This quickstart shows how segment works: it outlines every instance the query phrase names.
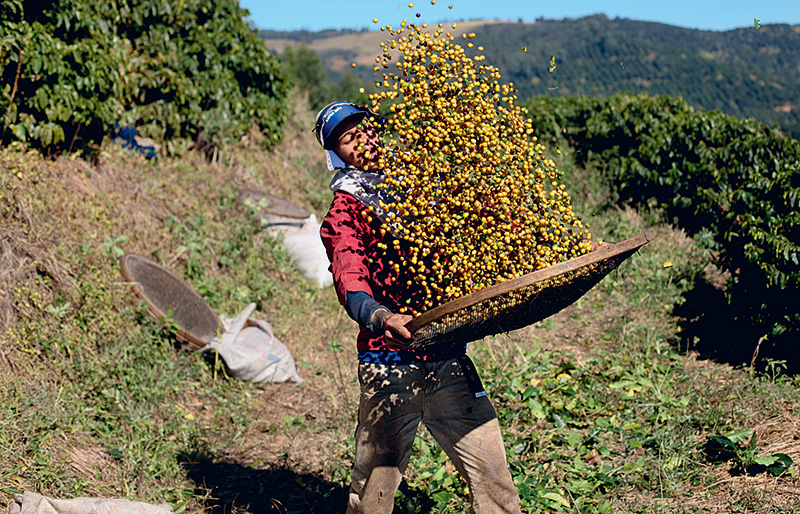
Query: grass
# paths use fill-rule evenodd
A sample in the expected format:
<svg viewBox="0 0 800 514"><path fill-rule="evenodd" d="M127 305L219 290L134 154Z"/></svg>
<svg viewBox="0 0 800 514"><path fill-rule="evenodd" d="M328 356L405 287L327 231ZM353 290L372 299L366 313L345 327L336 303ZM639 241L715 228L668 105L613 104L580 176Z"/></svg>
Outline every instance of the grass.
<svg viewBox="0 0 800 514"><path fill-rule="evenodd" d="M346 317L330 288L320 290L297 272L280 242L265 236L254 212L236 201L238 187L263 188L323 216L330 198L322 155L307 128L313 115L299 101L284 144L274 152L257 151L256 134L228 149L214 165L194 154L153 164L108 144L94 164L71 155L47 161L18 147L0 150L0 196L0 409L0 503L7 505L25 489L60 498L80 496L120 497L172 505L177 512L340 512L345 501L351 467L358 385L355 376L355 324ZM675 312L690 291L714 277L713 258L703 246L649 213L610 206L597 171L574 168L566 147L558 158L577 205L596 237L615 242L648 230L657 237L571 307L533 326L469 345L502 422L511 470L526 512L772 512L792 512L800 508L796 465L780 477L707 454L708 438L748 429L756 434L752 456L788 455L796 464L800 457L797 379L782 373L783 365L774 361L765 373L708 360L693 340L685 340ZM230 379L211 357L179 348L169 331L153 323L120 274L117 259L122 252L139 253L161 262L189 283L219 313L233 316L253 300L259 306L255 316L268 320L293 353L304 383L261 387ZM425 431L420 431L414 456L398 496L396 512L461 512L467 509L467 488ZM733 340L703 342L723 347Z"/></svg>

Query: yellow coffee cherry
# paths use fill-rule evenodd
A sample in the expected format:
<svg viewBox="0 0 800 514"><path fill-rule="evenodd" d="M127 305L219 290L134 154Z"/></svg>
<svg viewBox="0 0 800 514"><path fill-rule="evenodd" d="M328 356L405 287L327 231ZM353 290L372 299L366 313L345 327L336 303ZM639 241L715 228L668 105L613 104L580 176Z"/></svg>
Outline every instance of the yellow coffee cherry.
<svg viewBox="0 0 800 514"><path fill-rule="evenodd" d="M386 71L375 85L380 91L369 95L372 110L391 113L377 158L387 177L380 187L387 188L397 200L391 206L391 230L394 235L392 256L399 253L401 262L392 262L391 267L409 271L425 295L421 305L406 310L413 315L472 292L549 266L589 251L591 235L572 210L570 198L554 162L545 155L546 148L538 143L531 120L526 117L527 111L516 105L516 91L512 83L500 83L501 75L495 67L484 64L485 56L470 59L451 33L445 32L441 23L433 33L405 21L395 33L389 24L390 38L379 46L385 50L376 62L385 66L388 48L398 51L397 74ZM462 39L473 40L475 34L462 35Z"/></svg>

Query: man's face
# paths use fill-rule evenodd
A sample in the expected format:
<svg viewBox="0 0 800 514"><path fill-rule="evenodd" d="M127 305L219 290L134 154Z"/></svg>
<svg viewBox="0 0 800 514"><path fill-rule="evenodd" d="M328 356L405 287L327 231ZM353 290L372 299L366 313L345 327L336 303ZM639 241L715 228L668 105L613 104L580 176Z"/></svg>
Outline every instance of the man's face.
<svg viewBox="0 0 800 514"><path fill-rule="evenodd" d="M380 142L378 134L374 127L367 119L362 122L356 121L351 121L345 122L344 130L338 138L336 142L334 150L341 159L347 164L363 170L374 170L377 166L378 149Z"/></svg>

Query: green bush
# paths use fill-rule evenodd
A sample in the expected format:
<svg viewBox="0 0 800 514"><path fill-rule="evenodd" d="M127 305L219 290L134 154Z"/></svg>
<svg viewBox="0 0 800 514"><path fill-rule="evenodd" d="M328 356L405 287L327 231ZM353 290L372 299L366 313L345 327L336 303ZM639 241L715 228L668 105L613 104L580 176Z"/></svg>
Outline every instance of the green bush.
<svg viewBox="0 0 800 514"><path fill-rule="evenodd" d="M598 161L607 172L616 196L621 203L656 205L678 225L693 233L710 232L720 267L729 272L728 291L730 307L736 318L753 328L753 337L800 331L800 312L791 294L800 288L800 143L757 121L732 117L719 112L695 110L681 98L620 94L606 98L533 98L527 105L543 139L550 142L563 135L580 161Z"/></svg>
<svg viewBox="0 0 800 514"><path fill-rule="evenodd" d="M7 0L0 9L0 64L3 71L0 92L0 112L3 116L2 144L18 140L49 153L94 146L118 124L135 125L141 134L166 142L168 153L179 151L178 139L201 139L214 147L245 134L254 124L266 135L268 144L280 141L287 110L285 81L276 61L243 18L248 14L234 0L176 3L165 0L125 0L110 2L53 0L44 4L22 0Z"/></svg>

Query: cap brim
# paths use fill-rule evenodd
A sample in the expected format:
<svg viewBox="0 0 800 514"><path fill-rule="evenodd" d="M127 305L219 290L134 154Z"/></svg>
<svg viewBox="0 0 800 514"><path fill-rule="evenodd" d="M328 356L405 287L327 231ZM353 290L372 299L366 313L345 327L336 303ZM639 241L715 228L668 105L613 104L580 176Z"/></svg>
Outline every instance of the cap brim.
<svg viewBox="0 0 800 514"><path fill-rule="evenodd" d="M367 115L366 111L356 112L349 115L338 121L325 138L324 147L327 150L331 150L335 148L335 145L345 128L347 122L358 120L360 123Z"/></svg>

